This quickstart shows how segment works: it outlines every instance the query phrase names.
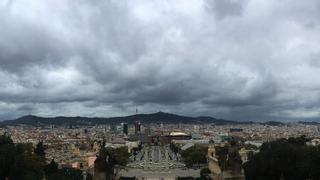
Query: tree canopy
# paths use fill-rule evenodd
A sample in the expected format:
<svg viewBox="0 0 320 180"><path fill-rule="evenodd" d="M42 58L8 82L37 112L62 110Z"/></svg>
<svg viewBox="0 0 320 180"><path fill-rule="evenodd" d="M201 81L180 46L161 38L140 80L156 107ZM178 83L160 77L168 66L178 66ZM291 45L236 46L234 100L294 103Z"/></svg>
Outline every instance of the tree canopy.
<svg viewBox="0 0 320 180"><path fill-rule="evenodd" d="M128 148L126 147L121 147L117 148L108 148L106 149L109 154L113 156L115 166L116 165L126 166L126 165L128 161L129 156L130 158L130 153L128 152Z"/></svg>
<svg viewBox="0 0 320 180"><path fill-rule="evenodd" d="M44 146L41 141L37 144L36 148L33 148L32 144L14 144L12 140L8 135L5 134L0 136L0 179L21 180L42 180L45 174L47 180L77 180L82 179L82 171L77 169L71 168L64 168L58 169L58 164L53 160L48 164L46 164L45 159ZM89 174L88 177L92 177Z"/></svg>
<svg viewBox="0 0 320 180"><path fill-rule="evenodd" d="M244 168L245 174L247 180L278 180L282 179L287 180L302 180L307 179L320 180L320 146L307 146L306 143L307 139L303 136L298 138L280 139L272 142L268 142L263 144L260 149L260 152L250 157L249 161L244 164Z"/></svg>
<svg viewBox="0 0 320 180"><path fill-rule="evenodd" d="M11 180L18 180L22 179L27 180L34 180L41 179L43 175L42 171L45 163L44 161L33 153L33 148L31 144L14 144L11 138L5 134L5 135L0 136L0 179L8 178Z"/></svg>
<svg viewBox="0 0 320 180"><path fill-rule="evenodd" d="M198 146L194 146L190 148L189 148L181 153L183 160L187 167L191 167L196 165L203 164L207 163L207 157L206 159L207 153L207 147Z"/></svg>
<svg viewBox="0 0 320 180"><path fill-rule="evenodd" d="M34 152L37 156L41 157L45 157L45 149L42 141L39 141L38 144L37 143L35 150L34 148Z"/></svg>

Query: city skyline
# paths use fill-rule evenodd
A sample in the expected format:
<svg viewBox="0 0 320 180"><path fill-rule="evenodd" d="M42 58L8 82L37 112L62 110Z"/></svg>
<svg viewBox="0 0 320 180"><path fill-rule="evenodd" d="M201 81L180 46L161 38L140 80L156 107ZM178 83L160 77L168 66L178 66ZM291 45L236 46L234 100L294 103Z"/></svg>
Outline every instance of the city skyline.
<svg viewBox="0 0 320 180"><path fill-rule="evenodd" d="M25 0L19 1L3 0L0 5L0 120L12 119L29 114L40 116L67 116L110 117L134 114L137 106L140 113L147 113L161 111L188 116L209 116L226 119L244 121L267 121L271 120L282 121L319 121L320 111L320 81L316 80L320 73L320 2L315 0L303 1L275 1L232 0L150 1L143 0L135 1L84 1L50 1Z"/></svg>

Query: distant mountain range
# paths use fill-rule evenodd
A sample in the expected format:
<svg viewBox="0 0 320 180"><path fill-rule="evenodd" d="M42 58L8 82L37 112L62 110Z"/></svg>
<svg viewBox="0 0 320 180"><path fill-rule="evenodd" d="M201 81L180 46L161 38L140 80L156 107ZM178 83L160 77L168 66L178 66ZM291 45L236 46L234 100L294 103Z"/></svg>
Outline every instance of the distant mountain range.
<svg viewBox="0 0 320 180"><path fill-rule="evenodd" d="M81 116L73 117L62 117L64 116L56 117L42 117L31 115L24 116L13 120L8 120L0 122L0 126L17 125L21 124L38 126L39 125L90 125L101 124L126 123L134 123L135 121L139 121L144 124L155 123L170 123L174 124L183 123L187 124L198 123L200 124L205 123L213 123L217 125L230 125L235 124L233 125L242 124L259 124L256 122L248 121L244 122L220 119L208 116L193 117L183 116L168 113L160 112L149 114L138 114L129 116L117 117L104 118L96 117L79 117ZM261 124L275 126L281 126L285 123L274 121L268 121L270 122L259 123Z"/></svg>

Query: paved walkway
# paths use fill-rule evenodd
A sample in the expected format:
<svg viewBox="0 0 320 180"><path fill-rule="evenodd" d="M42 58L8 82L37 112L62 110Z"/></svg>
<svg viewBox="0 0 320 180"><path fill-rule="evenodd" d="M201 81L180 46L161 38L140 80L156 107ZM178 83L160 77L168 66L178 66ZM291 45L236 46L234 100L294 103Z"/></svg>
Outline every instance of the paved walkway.
<svg viewBox="0 0 320 180"><path fill-rule="evenodd" d="M195 177L199 177L200 175L200 169L195 170L193 169L181 170L183 169L175 169L165 172L155 172L145 171L141 169L128 169L126 170L122 170L118 173L122 176L127 177L132 177L134 176L141 180L153 180L151 179L158 180L162 180L160 179L169 180L173 180L178 176L184 177L188 176Z"/></svg>
<svg viewBox="0 0 320 180"><path fill-rule="evenodd" d="M132 161L134 159L136 160L128 164L126 169L119 171L119 176L130 177L134 177L134 176L140 180L174 180L177 176L184 177L188 177L186 176L195 177L200 177L200 169L188 169L184 168L184 164L178 161L176 156L171 150L168 146L145 146L135 157L131 157Z"/></svg>
<svg viewBox="0 0 320 180"><path fill-rule="evenodd" d="M168 146L145 146L135 157L131 157L131 160L135 160L127 165L128 168L144 169L146 171L167 171L171 169L181 168L185 166L184 164L178 161L176 156L171 150Z"/></svg>

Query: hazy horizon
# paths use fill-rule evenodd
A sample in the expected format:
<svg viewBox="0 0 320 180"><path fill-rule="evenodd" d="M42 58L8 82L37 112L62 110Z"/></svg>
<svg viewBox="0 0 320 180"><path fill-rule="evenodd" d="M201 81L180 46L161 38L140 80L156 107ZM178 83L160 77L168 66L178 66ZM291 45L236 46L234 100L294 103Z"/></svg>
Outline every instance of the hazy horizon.
<svg viewBox="0 0 320 180"><path fill-rule="evenodd" d="M134 114L137 106L140 114L160 111L187 116L209 116L231 120L248 121L320 121L320 81L316 79L320 74L320 1L314 0L301 1L277 0L260 1L248 0L192 0L188 1L178 0L167 1L153 0L122 1L114 0L74 1L2 0L0 6L0 120L12 119L29 114L48 117L64 116L112 117Z"/></svg>

